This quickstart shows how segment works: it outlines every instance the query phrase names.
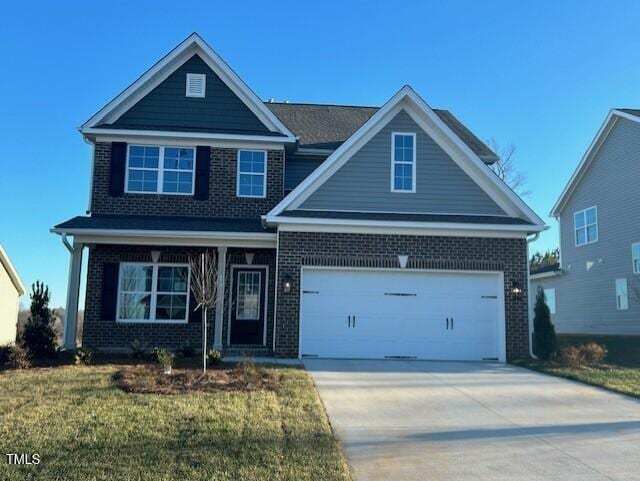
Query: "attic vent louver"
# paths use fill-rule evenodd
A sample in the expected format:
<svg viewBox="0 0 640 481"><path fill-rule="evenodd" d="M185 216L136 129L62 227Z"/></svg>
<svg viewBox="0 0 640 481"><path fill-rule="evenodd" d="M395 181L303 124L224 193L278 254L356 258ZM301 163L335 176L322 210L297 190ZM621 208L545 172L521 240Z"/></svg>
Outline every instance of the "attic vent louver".
<svg viewBox="0 0 640 481"><path fill-rule="evenodd" d="M187 73L186 80L186 97L196 97L201 98L205 97L206 87L206 74L199 74Z"/></svg>

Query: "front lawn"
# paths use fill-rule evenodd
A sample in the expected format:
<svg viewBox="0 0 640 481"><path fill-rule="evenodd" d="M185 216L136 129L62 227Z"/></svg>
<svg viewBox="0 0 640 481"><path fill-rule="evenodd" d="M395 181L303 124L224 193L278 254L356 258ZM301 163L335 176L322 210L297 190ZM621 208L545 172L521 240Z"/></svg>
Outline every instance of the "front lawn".
<svg viewBox="0 0 640 481"><path fill-rule="evenodd" d="M549 374L568 378L640 398L640 336L594 336L560 335L558 339L559 348L570 345L578 345L590 342L596 342L607 347L608 355L602 364L597 366L576 368L561 366L552 362L547 363L536 361L532 361L522 364L526 367Z"/></svg>
<svg viewBox="0 0 640 481"><path fill-rule="evenodd" d="M167 395L126 393L116 386L113 377L121 366L104 365L87 367L59 367L0 373L0 480L115 480L119 481L148 480L349 480L348 468L330 429L322 405L308 376L302 369L281 367L271 368L281 376L280 386L274 391L268 390ZM5 453L40 454L41 463L30 466L7 465Z"/></svg>

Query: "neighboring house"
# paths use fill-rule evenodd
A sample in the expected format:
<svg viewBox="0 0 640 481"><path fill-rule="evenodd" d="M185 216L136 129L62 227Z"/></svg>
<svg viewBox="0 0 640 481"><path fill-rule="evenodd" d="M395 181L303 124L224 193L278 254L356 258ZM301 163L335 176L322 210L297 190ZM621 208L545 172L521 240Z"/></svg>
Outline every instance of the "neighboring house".
<svg viewBox="0 0 640 481"><path fill-rule="evenodd" d="M16 338L19 307L19 298L26 293L24 286L3 247L0 244L0 345L15 342Z"/></svg>
<svg viewBox="0 0 640 481"><path fill-rule="evenodd" d="M640 334L640 110L618 109L610 112L552 210L550 214L558 220L560 237L560 264L531 274L532 292L541 285L547 294L556 330L561 333L614 334Z"/></svg>
<svg viewBox="0 0 640 481"><path fill-rule="evenodd" d="M76 346L75 323L83 246L89 250L83 343L95 348L114 351L128 348L133 340L169 348L201 343L201 315L189 291L188 254L215 248L220 255L219 295L225 306L213 315L210 344L229 353L261 355L377 358L408 357L431 359L509 359L528 356L529 334L527 303L527 236L545 229L544 222L488 168L497 156L448 111L431 109L408 85L402 88L380 108L262 102L238 76L197 34L191 35L82 126L81 135L94 146L89 216L76 217L54 227L72 253L64 344L69 348Z"/></svg>

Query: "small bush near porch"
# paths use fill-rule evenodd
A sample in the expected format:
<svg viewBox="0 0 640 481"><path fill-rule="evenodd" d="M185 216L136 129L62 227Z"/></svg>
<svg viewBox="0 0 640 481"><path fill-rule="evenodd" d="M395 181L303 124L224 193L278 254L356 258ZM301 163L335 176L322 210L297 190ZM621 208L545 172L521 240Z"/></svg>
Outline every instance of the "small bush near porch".
<svg viewBox="0 0 640 481"><path fill-rule="evenodd" d="M152 480L349 480L348 469L330 429L316 391L306 373L302 369L279 367L266 368L280 381L276 389L225 391L213 393L199 392L171 395L126 393L115 384L114 376L124 366L108 364L88 367L69 366L0 372L0 447L3 453L40 454L39 465L17 466L7 464L5 457L0 464L0 480Z"/></svg>

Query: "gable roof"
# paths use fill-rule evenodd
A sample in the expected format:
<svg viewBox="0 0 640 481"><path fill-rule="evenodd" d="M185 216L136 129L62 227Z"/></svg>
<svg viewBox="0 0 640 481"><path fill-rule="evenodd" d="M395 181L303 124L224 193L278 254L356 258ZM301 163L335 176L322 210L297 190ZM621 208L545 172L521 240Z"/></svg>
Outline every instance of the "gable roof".
<svg viewBox="0 0 640 481"><path fill-rule="evenodd" d="M198 34L194 32L155 64L80 127L80 131L84 134L104 133L104 129L96 128L104 124L110 125L190 58L196 53L211 69L256 116L270 132L276 133L284 137L287 142L295 142L295 136L264 104L248 86Z"/></svg>
<svg viewBox="0 0 640 481"><path fill-rule="evenodd" d="M360 128L368 119L378 111L380 107L294 103L266 102L267 107L278 116L283 123L299 138L298 147L303 148L324 149L335 150ZM448 110L432 109L441 120L486 163L491 164L498 160L497 155L467 128Z"/></svg>
<svg viewBox="0 0 640 481"><path fill-rule="evenodd" d="M0 264L4 268L20 296L25 294L26 290L17 272L10 261L8 256L1 244L0 246Z"/></svg>
<svg viewBox="0 0 640 481"><path fill-rule="evenodd" d="M413 119L462 169L470 177L511 217L520 217L530 222L532 232L547 229L543 221L501 180L491 171L479 157L417 94L408 84L401 89L377 111L346 141L328 157L326 161L322 164L266 215L267 222L278 222L278 217L283 211L296 209L363 146L398 113L404 109Z"/></svg>
<svg viewBox="0 0 640 481"><path fill-rule="evenodd" d="M587 171L593 159L608 136L616 122L620 117L635 122L640 122L640 109L633 109L623 108L610 110L584 155L550 212L550 215L557 218L560 214L564 206L571 196L579 182Z"/></svg>

